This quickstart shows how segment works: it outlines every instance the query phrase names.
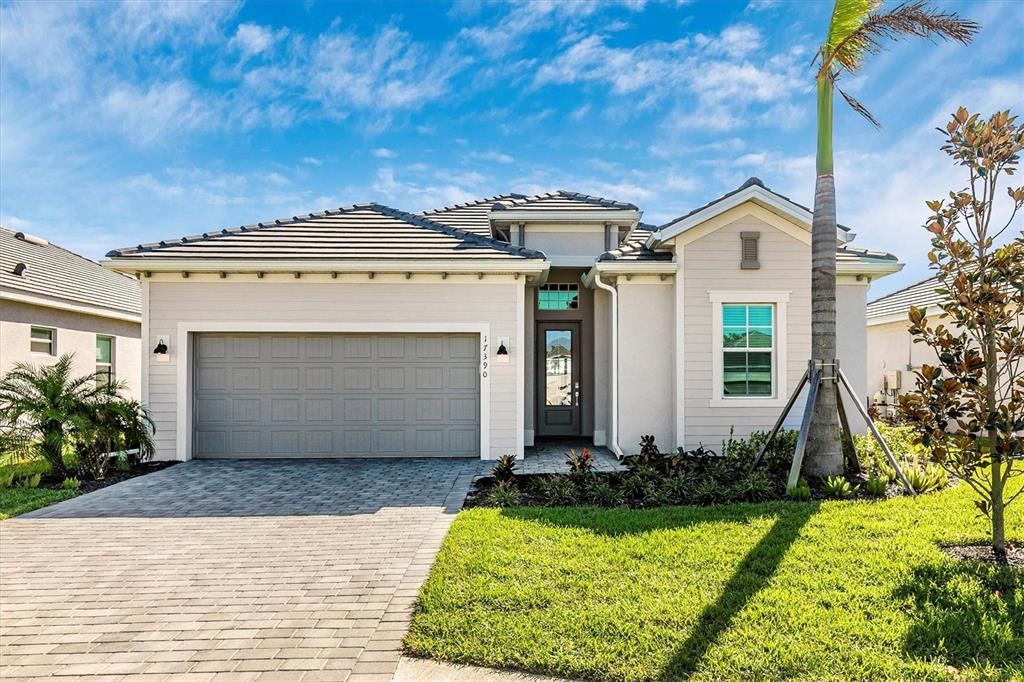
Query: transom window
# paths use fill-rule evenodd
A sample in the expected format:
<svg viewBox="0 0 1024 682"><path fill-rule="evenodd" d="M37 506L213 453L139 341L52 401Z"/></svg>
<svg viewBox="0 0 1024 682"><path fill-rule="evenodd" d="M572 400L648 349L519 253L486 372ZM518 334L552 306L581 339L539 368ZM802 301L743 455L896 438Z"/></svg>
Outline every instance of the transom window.
<svg viewBox="0 0 1024 682"><path fill-rule="evenodd" d="M96 375L98 383L103 384L108 384L113 383L114 379L113 357L114 345L114 341L113 337L108 336L96 335Z"/></svg>
<svg viewBox="0 0 1024 682"><path fill-rule="evenodd" d="M37 353L54 356L54 341L55 331L49 328L31 327L30 334L30 349L32 353Z"/></svg>
<svg viewBox="0 0 1024 682"><path fill-rule="evenodd" d="M765 304L722 304L723 397L746 396L773 396L773 361L775 349L774 328L774 306Z"/></svg>
<svg viewBox="0 0 1024 682"><path fill-rule="evenodd" d="M552 283L541 286L538 290L537 299L537 309L542 310L577 310L579 306L579 293L577 284L567 283Z"/></svg>

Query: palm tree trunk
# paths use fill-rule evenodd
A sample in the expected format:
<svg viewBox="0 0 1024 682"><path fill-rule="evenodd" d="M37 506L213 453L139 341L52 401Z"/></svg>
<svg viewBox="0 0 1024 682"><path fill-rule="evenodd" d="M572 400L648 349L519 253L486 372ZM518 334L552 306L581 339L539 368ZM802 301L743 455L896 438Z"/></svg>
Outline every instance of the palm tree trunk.
<svg viewBox="0 0 1024 682"><path fill-rule="evenodd" d="M836 337L836 242L837 226L832 151L832 83L823 77L818 79L818 133L817 170L812 228L812 252L811 275L812 316L811 350L813 362L822 368L822 383L819 389L808 438L807 458L804 465L806 473L813 476L837 475L842 473L843 465L836 397L837 385L835 379Z"/></svg>

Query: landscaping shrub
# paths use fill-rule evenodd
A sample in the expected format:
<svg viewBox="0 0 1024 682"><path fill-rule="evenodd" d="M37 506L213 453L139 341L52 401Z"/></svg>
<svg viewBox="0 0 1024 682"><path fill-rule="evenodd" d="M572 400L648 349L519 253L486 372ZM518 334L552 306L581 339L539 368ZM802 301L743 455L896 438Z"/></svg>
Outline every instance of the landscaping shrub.
<svg viewBox="0 0 1024 682"><path fill-rule="evenodd" d="M616 507L622 505L624 501L623 494L610 483L606 480L596 478L590 482L587 491L587 499L592 503L602 507Z"/></svg>
<svg viewBox="0 0 1024 682"><path fill-rule="evenodd" d="M32 488L30 489L38 488L41 481L42 475L41 473L34 473L15 479L14 486L22 488Z"/></svg>
<svg viewBox="0 0 1024 682"><path fill-rule="evenodd" d="M518 505L520 501L520 493L514 482L510 481L502 481L491 490L488 497L489 502L494 506L503 508Z"/></svg>
<svg viewBox="0 0 1024 682"><path fill-rule="evenodd" d="M81 486L80 481L76 478L68 477L63 480L62 484L62 488L66 490L76 490Z"/></svg>
<svg viewBox="0 0 1024 682"><path fill-rule="evenodd" d="M490 471L491 475L499 482L503 482L514 481L516 474L515 470L516 460L515 455L509 454L503 454L498 459L495 466Z"/></svg>
<svg viewBox="0 0 1024 682"><path fill-rule="evenodd" d="M572 506L578 504L580 500L580 492L574 481L567 477L556 475L541 479L538 485L541 496L549 506Z"/></svg>
<svg viewBox="0 0 1024 682"><path fill-rule="evenodd" d="M869 494L876 497L881 497L885 495L887 490L888 483L887 479L876 476L873 476L865 482L865 491Z"/></svg>
<svg viewBox="0 0 1024 682"><path fill-rule="evenodd" d="M571 450L567 453L566 462L569 468L571 476L578 479L588 476L594 472L594 459L593 455L587 448L583 448L581 451Z"/></svg>
<svg viewBox="0 0 1024 682"><path fill-rule="evenodd" d="M772 498L776 492L776 486L767 473L758 469L748 473L732 487L733 499L753 502L764 501Z"/></svg>
<svg viewBox="0 0 1024 682"><path fill-rule="evenodd" d="M808 483L801 478L797 485L788 487L786 493L789 498L795 501L808 501L811 497L811 491Z"/></svg>
<svg viewBox="0 0 1024 682"><path fill-rule="evenodd" d="M828 497L835 499L846 499L853 496L857 491L859 487L851 484L848 480L841 476L827 476L823 482L823 490Z"/></svg>
<svg viewBox="0 0 1024 682"><path fill-rule="evenodd" d="M781 429L776 435L762 459L760 466L774 475L785 477L788 473L795 451L799 431L787 429ZM754 460L767 439L768 432L756 431L752 433L746 439L735 439L730 430L730 438L724 442L722 452L725 457L735 462L737 467L745 466L749 469L753 466Z"/></svg>
<svg viewBox="0 0 1024 682"><path fill-rule="evenodd" d="M929 452L923 446L914 443L915 433L911 426L896 426L883 423L875 423L876 427L892 453L901 463L929 459ZM892 472L891 480L895 480L896 475L884 453L871 434L853 436L858 457L862 467L867 473L878 474Z"/></svg>
<svg viewBox="0 0 1024 682"><path fill-rule="evenodd" d="M904 472L912 488L918 493L929 492L944 487L948 484L948 474L942 467L937 464L929 462L923 465L916 463L904 467Z"/></svg>

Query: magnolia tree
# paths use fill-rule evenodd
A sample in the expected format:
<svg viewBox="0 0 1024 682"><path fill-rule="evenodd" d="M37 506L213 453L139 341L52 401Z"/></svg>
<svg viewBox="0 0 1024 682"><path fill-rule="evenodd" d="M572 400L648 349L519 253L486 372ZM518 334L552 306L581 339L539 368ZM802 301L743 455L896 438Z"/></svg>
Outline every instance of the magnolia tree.
<svg viewBox="0 0 1024 682"><path fill-rule="evenodd" d="M930 448L941 465L975 489L978 509L991 520L993 550L997 559L1006 560L1005 509L1024 489L1013 491L1007 484L1024 470L1024 235L1015 219L1024 202L1024 187L1008 188L1009 219L995 219L1000 180L1015 173L1024 144L1024 126L1006 111L994 114L987 121L961 107L942 131L947 139L941 149L966 171L970 181L964 189L950 193L948 200L929 201L928 206L933 213L925 226L932 235L931 264L937 275L940 313L932 320L922 308L910 309L910 331L915 343L925 343L937 353L938 365L924 365L917 373L917 390L900 397L900 413L917 431L919 441Z"/></svg>

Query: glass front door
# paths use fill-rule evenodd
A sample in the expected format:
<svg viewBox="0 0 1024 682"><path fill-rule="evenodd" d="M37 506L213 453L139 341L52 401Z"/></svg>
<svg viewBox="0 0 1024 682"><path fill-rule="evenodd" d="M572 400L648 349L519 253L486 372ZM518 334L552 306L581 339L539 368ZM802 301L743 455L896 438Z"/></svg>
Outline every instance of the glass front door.
<svg viewBox="0 0 1024 682"><path fill-rule="evenodd" d="M580 435L580 378L579 355L579 322L562 323L539 323L537 329L538 349L537 386L538 390L537 403L539 408L538 435Z"/></svg>

